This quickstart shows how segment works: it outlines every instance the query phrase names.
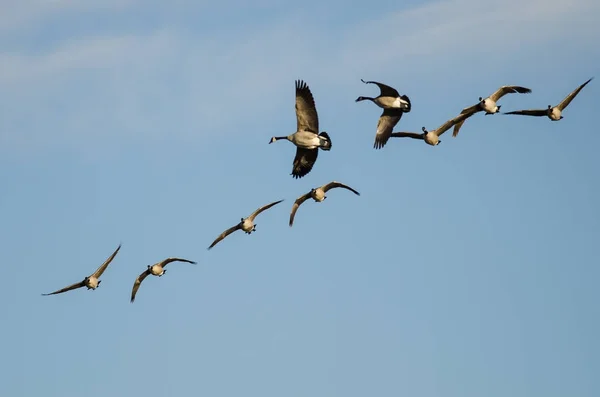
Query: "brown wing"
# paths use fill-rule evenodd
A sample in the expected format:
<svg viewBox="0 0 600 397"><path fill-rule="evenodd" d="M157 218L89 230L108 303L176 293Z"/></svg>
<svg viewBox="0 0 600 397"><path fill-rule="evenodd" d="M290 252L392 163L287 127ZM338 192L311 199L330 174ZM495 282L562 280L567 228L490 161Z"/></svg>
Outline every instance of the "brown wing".
<svg viewBox="0 0 600 397"><path fill-rule="evenodd" d="M121 247L121 243L117 248L111 255L92 275L94 277L99 278L103 273L114 258L119 251Z"/></svg>
<svg viewBox="0 0 600 397"><path fill-rule="evenodd" d="M261 207L253 212L248 218L252 221L261 213L274 206L280 203L285 200L282 199L271 203Z"/></svg>
<svg viewBox="0 0 600 397"><path fill-rule="evenodd" d="M516 115L537 116L544 116L547 114L547 110L543 109L532 109L530 110L520 110L508 112L503 113L505 114Z"/></svg>
<svg viewBox="0 0 600 397"><path fill-rule="evenodd" d="M196 264L197 262L185 259L172 257L173 258L168 258L164 260L159 263L162 268L163 266L163 268L170 263L175 262L183 262L192 264Z"/></svg>
<svg viewBox="0 0 600 397"><path fill-rule="evenodd" d="M593 78L594 77L592 77L564 98L562 102L558 105L557 104L557 108L561 111L566 108L575 97Z"/></svg>
<svg viewBox="0 0 600 397"><path fill-rule="evenodd" d="M351 191L357 195L360 195L360 193L351 187L336 181L332 181L322 186L322 189L326 192L331 189L334 188L343 188L348 190Z"/></svg>
<svg viewBox="0 0 600 397"><path fill-rule="evenodd" d="M489 98L495 102L497 101L505 95L511 93L516 93L525 94L530 93L533 91L530 89L525 87L517 86L502 86L492 94Z"/></svg>
<svg viewBox="0 0 600 397"><path fill-rule="evenodd" d="M318 116L314 99L308 86L303 80L296 80L296 97L295 108L297 119L297 131L311 131L318 134L319 132L319 127Z"/></svg>
<svg viewBox="0 0 600 397"><path fill-rule="evenodd" d="M241 229L241 222L236 225L226 230L214 240L212 244L208 247L209 250L215 246L218 243L230 234L239 229Z"/></svg>
<svg viewBox="0 0 600 397"><path fill-rule="evenodd" d="M312 149L306 149L297 147L295 157L293 163L293 167L291 175L296 179L301 178L308 174L312 169L317 159L318 155L318 148Z"/></svg>
<svg viewBox="0 0 600 397"><path fill-rule="evenodd" d="M305 202L307 199L311 197L311 196L310 192L307 193L297 198L294 203L290 214L289 222L289 226L292 227L296 212L301 204Z"/></svg>
<svg viewBox="0 0 600 397"><path fill-rule="evenodd" d="M483 110L479 107L479 103L470 107L466 108L463 109L457 118L461 117L459 121L455 122L454 127L453 133L453 137L456 137L458 135L459 131L467 118L471 117L474 114Z"/></svg>
<svg viewBox="0 0 600 397"><path fill-rule="evenodd" d="M451 127L459 123L463 124L466 119L472 115L472 114L467 113L463 113L447 121L435 130L436 135L439 137Z"/></svg>
<svg viewBox="0 0 600 397"><path fill-rule="evenodd" d="M420 134L412 132L395 132L390 135L392 137L407 137L415 139L419 139L423 140L424 139L423 134Z"/></svg>
<svg viewBox="0 0 600 397"><path fill-rule="evenodd" d="M397 90L385 84L373 81L365 81L361 79L362 82L366 84L375 84L379 87L380 91L380 96L400 97L398 96L400 96Z"/></svg>
<svg viewBox="0 0 600 397"><path fill-rule="evenodd" d="M47 296L51 295L58 294L65 292L85 286L85 282L84 281L80 281L80 282L72 284L73 285L68 286L51 293L46 294L42 294L43 296Z"/></svg>
<svg viewBox="0 0 600 397"><path fill-rule="evenodd" d="M145 278L149 275L150 275L150 269L147 269L147 270L140 274L136 279L133 286L131 296L130 302L133 303L135 299L136 294L141 284Z"/></svg>
<svg viewBox="0 0 600 397"><path fill-rule="evenodd" d="M384 109L384 110L378 121L376 135L374 144L373 148L378 149L383 148L389 139L393 129L399 121L403 115L403 111L398 109Z"/></svg>

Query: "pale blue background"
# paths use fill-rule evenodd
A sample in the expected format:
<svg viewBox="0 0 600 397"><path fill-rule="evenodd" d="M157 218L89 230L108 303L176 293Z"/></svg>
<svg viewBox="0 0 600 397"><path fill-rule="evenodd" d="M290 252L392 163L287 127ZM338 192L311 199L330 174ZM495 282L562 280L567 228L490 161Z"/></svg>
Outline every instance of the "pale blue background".
<svg viewBox="0 0 600 397"><path fill-rule="evenodd" d="M361 2L191 1L94 0L80 1L0 1L0 249L2 254L0 368L0 396L21 396L248 396L591 397L600 395L599 284L600 193L597 108L600 91L599 2L547 0L484 2L478 0ZM360 78L388 83L411 97L413 108L394 129L419 132L423 125L434 128L505 83L532 87L531 95L508 95L501 100L504 111L555 104L591 76L597 76L570 105L559 123L543 118L477 114L467 122L456 140L448 132L436 148L411 139L393 139L380 152L372 149L379 108L369 102L355 103L357 95L377 95L377 87L360 83ZM289 176L295 148L287 141L268 146L269 137L294 132L294 79L306 79L315 97L322 127L332 136L333 151L320 153L314 171L299 181ZM326 203L307 202L299 211L293 229L286 224L294 198L333 179L347 183L361 192L360 198L342 190L332 190ZM261 205L283 198L287 201L260 215L256 235L234 234L210 251L205 250L218 234ZM109 256L121 241L124 245L96 291L78 290L56 296L39 296L84 278ZM128 300L135 277L149 265L170 255L197 260L199 265L171 264L166 277L146 279L133 306Z"/></svg>

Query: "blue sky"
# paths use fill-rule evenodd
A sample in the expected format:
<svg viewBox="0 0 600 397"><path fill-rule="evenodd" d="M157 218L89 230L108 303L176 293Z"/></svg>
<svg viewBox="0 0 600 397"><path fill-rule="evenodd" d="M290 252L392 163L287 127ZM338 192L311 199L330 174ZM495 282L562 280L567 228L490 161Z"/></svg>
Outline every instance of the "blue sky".
<svg viewBox="0 0 600 397"><path fill-rule="evenodd" d="M107 396L315 396L526 397L597 396L600 392L599 281L600 194L595 120L600 56L597 0L484 2L473 0L364 2L353 7L343 1L292 3L266 0L206 2L0 0L0 181L0 239L4 262L0 293L3 326L0 358L1 396ZM596 77L565 110L563 120L478 114L467 121L456 139L448 132L436 148L411 139L393 139L380 151L372 148L379 110L373 103L353 101L358 95L375 96L378 88L361 83L360 78L388 83L409 96L413 107L394 131L434 128L505 83L531 87L531 95L506 95L501 102L504 111L553 105L591 76ZM295 149L288 141L267 145L270 137L295 131L294 79L305 79L315 96L322 129L331 134L333 150L321 153L312 173L298 181L289 176ZM298 211L293 229L286 224L294 198L333 179L359 190L361 197L340 189L331 191L325 203L306 202ZM257 232L249 237L237 231L210 251L205 250L217 235L261 205L280 199L286 201L257 217ZM122 248L95 291L78 290L55 296L39 296L78 281L95 270L122 241ZM135 279L146 267L171 255L198 261L197 265L173 263L165 277L146 279L132 305L128 299Z"/></svg>

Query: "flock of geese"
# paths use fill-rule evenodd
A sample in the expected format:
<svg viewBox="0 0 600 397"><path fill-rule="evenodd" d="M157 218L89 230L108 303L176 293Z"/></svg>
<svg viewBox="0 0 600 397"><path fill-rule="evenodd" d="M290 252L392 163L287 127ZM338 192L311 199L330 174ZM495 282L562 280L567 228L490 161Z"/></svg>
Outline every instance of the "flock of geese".
<svg viewBox="0 0 600 397"><path fill-rule="evenodd" d="M477 103L462 110L459 115L447 121L435 130L427 130L423 125L422 133L408 132L392 132L404 113L411 112L411 101L407 95L400 95L397 90L387 85L373 81L361 81L366 84L376 84L379 88L380 94L376 97L359 96L355 102L369 100L384 110L378 120L373 148L382 149L391 137L419 139L434 147L442 141L438 138L453 126L453 137L457 136L459 131L467 119L477 113L482 112L486 115L499 113L501 106L496 103L504 96L512 93L527 94L533 92L529 88L513 85L501 87L488 97L479 97ZM293 178L302 178L311 171L317 159L319 150L330 151L332 147L332 140L326 131L319 132L318 114L313 96L307 84L301 80L295 82L295 108L297 123L296 132L287 136L271 137L269 144L282 140L287 140L296 146L296 153L293 162L291 174ZM592 77L569 94L556 106L549 105L546 109L517 110L503 113L509 115L546 116L554 122L563 119L562 113L583 88L594 78ZM361 194L351 187L337 181L333 181L309 191L296 199L292 207L289 220L289 227L293 224L298 207L311 197L316 203L326 200L326 192L334 188L343 188L357 195ZM255 220L258 215L283 201L279 200L259 208L235 225L227 229L216 238L208 248L209 250L235 231L241 230L248 235L257 230ZM95 272L78 282L43 296L53 295L84 287L94 290L100 286L100 278L121 248L121 243L117 248ZM137 293L144 279L150 275L161 277L166 273L165 266L172 262L197 263L187 259L171 257L147 267L136 279L132 288L130 302L134 302Z"/></svg>

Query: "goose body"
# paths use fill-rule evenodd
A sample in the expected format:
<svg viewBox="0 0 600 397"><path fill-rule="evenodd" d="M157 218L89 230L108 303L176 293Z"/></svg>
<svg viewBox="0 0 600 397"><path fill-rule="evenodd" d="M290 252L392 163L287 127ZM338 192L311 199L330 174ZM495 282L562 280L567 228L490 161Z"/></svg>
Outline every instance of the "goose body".
<svg viewBox="0 0 600 397"><path fill-rule="evenodd" d="M406 112L410 112L411 108L411 103L409 97L405 95L400 95L396 89L385 84L374 81L366 81L362 79L360 80L366 84L374 84L378 86L380 90L380 94L376 97L359 96L355 101L358 102L366 100L371 101L381 108L386 109L400 109Z"/></svg>
<svg viewBox="0 0 600 397"><path fill-rule="evenodd" d="M279 140L286 140L292 143L296 146L296 153L293 163L292 174L293 178L301 178L308 174L312 169L317 159L319 149L327 151L331 150L332 145L330 137L325 131L319 133L319 128L318 115L312 94L307 84L300 79L295 82L296 95L295 109L297 121L297 128L295 133L286 136L272 137L268 144L274 143Z"/></svg>
<svg viewBox="0 0 600 397"><path fill-rule="evenodd" d="M98 267L94 273L90 275L85 277L82 281L78 282L48 294L43 294L41 295L46 296L53 295L63 293L71 290L80 288L85 287L89 290L94 290L98 288L101 282L100 278L108 266L112 261L119 251L121 247L121 243L117 248L106 260L103 264Z"/></svg>
<svg viewBox="0 0 600 397"><path fill-rule="evenodd" d="M196 264L196 262L187 259L177 258L168 258L152 265L148 265L146 270L139 275L136 279L133 286L130 301L132 304L135 300L136 294L145 278L150 275L161 277L167 272L164 267L170 263L175 262L184 262L192 264Z"/></svg>
<svg viewBox="0 0 600 397"><path fill-rule="evenodd" d="M498 89L491 95L485 98L479 97L479 102L472 106L465 108L461 111L461 114L467 114L467 117L454 125L453 137L457 136L459 131L467 118L478 112L483 111L485 115L499 113L501 106L496 103L504 96L511 93L527 94L532 92L532 89L520 86L512 85L510 86L503 86Z"/></svg>
<svg viewBox="0 0 600 397"><path fill-rule="evenodd" d="M246 218L241 218L240 222L226 230L218 236L208 248L209 250L229 235L234 232L238 230L243 230L246 234L250 234L255 231L257 226L254 222L255 218L262 212L282 202L284 200L279 200L263 206L259 208Z"/></svg>
<svg viewBox="0 0 600 397"><path fill-rule="evenodd" d="M434 146L438 145L442 142L439 138L441 135L454 125L466 119L470 115L466 114L461 114L454 118L447 121L435 130L427 130L423 125L421 134L412 132L396 132L391 134L391 137L408 137L414 139L418 139L422 140L429 145Z"/></svg>
<svg viewBox="0 0 600 397"><path fill-rule="evenodd" d="M515 115L538 116L546 116L552 121L560 121L563 117L562 112L588 83L594 78L592 77L569 94L556 106L548 105L547 109L536 109L520 110L503 113L506 114Z"/></svg>
<svg viewBox="0 0 600 397"><path fill-rule="evenodd" d="M364 84L376 84L380 90L380 95L374 98L370 97L360 96L354 101L358 102L366 100L370 100L378 106L384 109L378 121L373 148L378 149L383 148L389 139L393 129L400 120L404 113L410 112L411 108L411 103L409 97L405 95L400 95L397 90L387 85L373 81L365 81L361 79Z"/></svg>
<svg viewBox="0 0 600 397"><path fill-rule="evenodd" d="M320 202L324 201L327 197L326 192L334 188L343 188L353 192L357 195L360 195L360 193L349 186L336 181L333 181L326 184L316 188L311 189L309 192L297 198L293 205L290 215L289 226L292 227L294 221L295 215L300 205L310 198L312 198L316 202Z"/></svg>

